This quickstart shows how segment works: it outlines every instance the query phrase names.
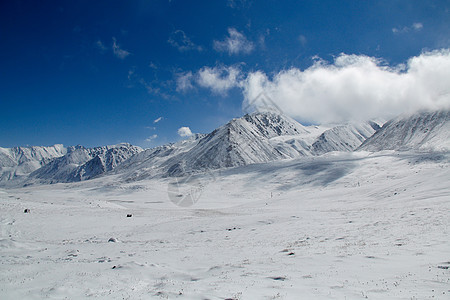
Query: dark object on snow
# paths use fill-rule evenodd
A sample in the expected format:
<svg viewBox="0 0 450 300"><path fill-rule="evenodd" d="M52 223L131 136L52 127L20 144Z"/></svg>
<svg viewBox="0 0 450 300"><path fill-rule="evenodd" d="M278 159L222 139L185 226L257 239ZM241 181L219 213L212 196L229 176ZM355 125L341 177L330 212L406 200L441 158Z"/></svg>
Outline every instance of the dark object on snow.
<svg viewBox="0 0 450 300"><path fill-rule="evenodd" d="M30 209L26 209L25 208L24 213L30 213Z"/></svg>
<svg viewBox="0 0 450 300"><path fill-rule="evenodd" d="M111 237L108 241L109 242L116 242L119 241L115 238Z"/></svg>
<svg viewBox="0 0 450 300"><path fill-rule="evenodd" d="M286 277L281 276L278 276L274 277L268 277L271 279L277 281L285 281L286 279Z"/></svg>
<svg viewBox="0 0 450 300"><path fill-rule="evenodd" d="M132 217L132 214L127 214L127 217Z"/></svg>

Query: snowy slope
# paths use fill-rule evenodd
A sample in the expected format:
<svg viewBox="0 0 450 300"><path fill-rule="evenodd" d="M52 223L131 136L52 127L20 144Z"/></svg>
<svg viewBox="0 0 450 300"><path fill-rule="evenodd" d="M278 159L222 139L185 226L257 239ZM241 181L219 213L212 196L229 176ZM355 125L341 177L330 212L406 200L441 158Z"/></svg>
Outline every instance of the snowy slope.
<svg viewBox="0 0 450 300"><path fill-rule="evenodd" d="M393 150L408 150L412 149L433 150L450 150L450 110L443 110L441 111L429 112L427 111L419 112L412 115L402 115L388 122L375 134L361 145L360 150L370 151Z"/></svg>
<svg viewBox="0 0 450 300"><path fill-rule="evenodd" d="M38 185L17 189L0 190L0 299L11 299L268 299L448 299L450 274L449 263L450 158L448 154L400 152L396 153L335 152L330 154L244 166L216 172L214 181L206 174L195 178L201 193L192 207L177 207L169 198L168 187L173 178L147 180L125 183L113 175L81 182L49 185ZM193 190L180 188L180 194Z"/></svg>
<svg viewBox="0 0 450 300"><path fill-rule="evenodd" d="M159 175L168 176L178 176L188 173L195 173L224 168L236 167L246 165L321 154L331 151L351 151L362 143L362 141L375 132L376 124L372 123L349 125L341 127L317 126L304 126L289 117L270 112L256 113L232 120L225 125L206 135L197 135L181 142L146 150L131 158L115 171L124 173L128 181L139 180ZM319 138L325 131L327 139ZM347 147L340 147L340 144L351 145Z"/></svg>
<svg viewBox="0 0 450 300"><path fill-rule="evenodd" d="M168 175L175 176L188 172L219 169L280 160L315 155L320 155L332 151L352 151L375 132L380 126L374 122L370 122L337 126L311 126L305 127L289 117L274 113L266 112L248 115L231 121L203 138L198 144L189 151L169 159L163 164Z"/></svg>
<svg viewBox="0 0 450 300"><path fill-rule="evenodd" d="M198 144L199 141L207 135L201 134L194 134L193 136L181 141L145 150L131 157L116 168L114 173L122 173L126 177L128 181L140 180L162 174L163 172L161 166L168 160L175 156L177 156L188 151Z"/></svg>
<svg viewBox="0 0 450 300"><path fill-rule="evenodd" d="M319 155L333 151L353 151L362 144L365 140L373 135L380 127L377 123L373 122L365 122L367 123L351 124L336 126L322 133L312 145L312 151L315 155Z"/></svg>
<svg viewBox="0 0 450 300"><path fill-rule="evenodd" d="M449 250L450 166L448 112L418 114L392 120L367 141L367 146L380 145L381 151L394 143L398 149L414 149L410 151L390 153L346 152L371 132L369 128L341 127L337 128L305 127L283 116L258 114L236 119L207 135L197 135L178 143L145 150L126 144L97 148L69 147L66 155L55 158L31 175L30 182L68 182L52 185L35 185L18 188L0 189L0 294L2 299L82 298L125 299L298 299L299 295L305 299L448 299L450 274ZM209 170L180 178L163 178L153 175L171 171L177 176L195 170ZM317 156L310 151L313 144L324 151L338 148L342 150ZM192 200L192 206L180 207L173 197ZM420 151L431 148L448 149L442 152ZM327 140L317 144L323 132Z"/></svg>
<svg viewBox="0 0 450 300"><path fill-rule="evenodd" d="M296 157L307 154L309 150L306 145L300 149L295 149L289 143L282 146L278 143L272 144L270 140L277 137L284 136L291 136L308 133L307 129L298 123L288 117L272 113L257 113L250 115L246 115L242 118L234 119L225 125L217 129L200 140L197 145L188 151L172 158L163 164L169 175L178 175L185 172L233 167L257 163L272 161L280 159Z"/></svg>
<svg viewBox="0 0 450 300"><path fill-rule="evenodd" d="M80 181L92 178L112 170L128 158L142 151L140 147L130 145L125 143L116 145L91 148L85 148L81 146L69 147L66 155L53 160L39 169L30 174L30 181L36 180L47 183Z"/></svg>
<svg viewBox="0 0 450 300"><path fill-rule="evenodd" d="M28 147L0 148L0 182L14 179L15 178L24 176L36 170L47 163L54 158L63 156L67 153L67 149L62 144L58 144L53 146L47 147L36 146Z"/></svg>
<svg viewBox="0 0 450 300"><path fill-rule="evenodd" d="M116 169L115 173L123 173L127 181L139 180L155 176L176 176L191 172L201 172L207 170L232 167L281 159L310 155L309 148L312 141L325 129L315 126L307 128L290 118L273 113L257 113L232 120L225 125L208 134L198 134L180 142L146 150L132 157Z"/></svg>

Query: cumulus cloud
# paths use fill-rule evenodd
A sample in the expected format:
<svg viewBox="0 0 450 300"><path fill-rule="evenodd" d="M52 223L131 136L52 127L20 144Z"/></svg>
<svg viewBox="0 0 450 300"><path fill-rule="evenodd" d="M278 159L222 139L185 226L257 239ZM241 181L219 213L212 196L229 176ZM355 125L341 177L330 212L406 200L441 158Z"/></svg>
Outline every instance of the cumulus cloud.
<svg viewBox="0 0 450 300"><path fill-rule="evenodd" d="M192 135L192 133L189 127L182 127L178 129L178 135L182 137L188 137Z"/></svg>
<svg viewBox="0 0 450 300"><path fill-rule="evenodd" d="M304 71L294 68L282 71L271 78L261 71L252 72L240 83L244 97L243 107L246 107L262 94L273 101L283 112L303 122L316 123L328 123L379 117L389 118L401 113L421 109L427 109L450 108L450 49L445 49L424 53L418 56L410 58L405 65L388 66L382 60L367 56L340 54L331 64L317 58L313 65Z"/></svg>
<svg viewBox="0 0 450 300"><path fill-rule="evenodd" d="M159 122L164 118L162 117L160 117L156 119L152 122L155 124Z"/></svg>
<svg viewBox="0 0 450 300"><path fill-rule="evenodd" d="M120 59L124 59L131 54L127 51L123 49L119 46L115 37L113 37L113 45L112 47L114 55Z"/></svg>
<svg viewBox="0 0 450 300"><path fill-rule="evenodd" d="M253 51L254 47L253 43L248 40L243 34L239 32L234 28L228 28L228 32L229 36L224 39L223 41L219 41L215 40L213 44L214 49L219 52L228 52L229 55L243 53L247 54Z"/></svg>
<svg viewBox="0 0 450 300"><path fill-rule="evenodd" d="M227 67L223 66L218 66L213 68L207 67L202 68L198 71L196 80L198 84L202 87L211 89L214 93L221 94L225 94L230 88L236 87L240 85L240 81L241 73L238 67L231 66Z"/></svg>
<svg viewBox="0 0 450 300"><path fill-rule="evenodd" d="M179 50L181 52L192 50L202 51L204 49L200 46L199 46L192 42L190 38L186 35L184 31L180 30L175 30L171 35L168 40L168 43Z"/></svg>

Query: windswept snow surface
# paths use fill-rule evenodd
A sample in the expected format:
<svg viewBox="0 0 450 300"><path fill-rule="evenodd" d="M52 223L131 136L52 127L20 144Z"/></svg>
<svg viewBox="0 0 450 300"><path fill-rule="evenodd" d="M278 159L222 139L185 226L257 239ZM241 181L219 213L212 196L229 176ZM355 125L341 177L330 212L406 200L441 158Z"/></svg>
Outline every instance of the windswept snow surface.
<svg viewBox="0 0 450 300"><path fill-rule="evenodd" d="M333 152L322 156L252 165L210 172L190 178L189 186L177 185L173 178L123 182L117 174L86 181L0 190L0 291L1 299L78 299L82 298L121 299L429 299L448 299L450 291L450 244L449 240L450 178L450 153L387 152L371 153L361 151L350 153ZM173 197L183 197L195 190L196 196L193 206L181 207L173 204Z"/></svg>

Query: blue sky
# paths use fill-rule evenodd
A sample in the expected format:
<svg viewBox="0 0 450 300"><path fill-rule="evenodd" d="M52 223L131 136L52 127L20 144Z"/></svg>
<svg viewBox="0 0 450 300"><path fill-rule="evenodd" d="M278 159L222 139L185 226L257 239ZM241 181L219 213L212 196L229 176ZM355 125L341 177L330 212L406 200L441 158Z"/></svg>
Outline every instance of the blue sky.
<svg viewBox="0 0 450 300"><path fill-rule="evenodd" d="M368 98L374 104L379 96L404 88L401 94L417 95L409 77L419 78L446 75L445 68L434 74L435 66L445 66L449 60L450 34L450 1L213 1L0 1L0 147L24 145L50 145L55 144L95 146L128 142L145 147L150 147L179 140L190 131L207 133L231 119L244 115L242 107L263 90L291 116L304 123L332 122L344 116L364 115L361 110L347 111L346 107L368 106L359 99ZM436 87L434 82L423 82L427 103L448 103L447 91L448 81L439 82L437 95L430 91ZM409 102L393 107L390 101L372 108L380 114L396 113ZM359 91L343 95L342 83L355 82L347 88ZM365 94L366 88L374 82L379 82L379 88ZM383 90L391 81L398 82L391 89ZM423 103L418 99L414 107ZM363 78L372 78L366 84ZM327 83L313 84L322 80Z"/></svg>

